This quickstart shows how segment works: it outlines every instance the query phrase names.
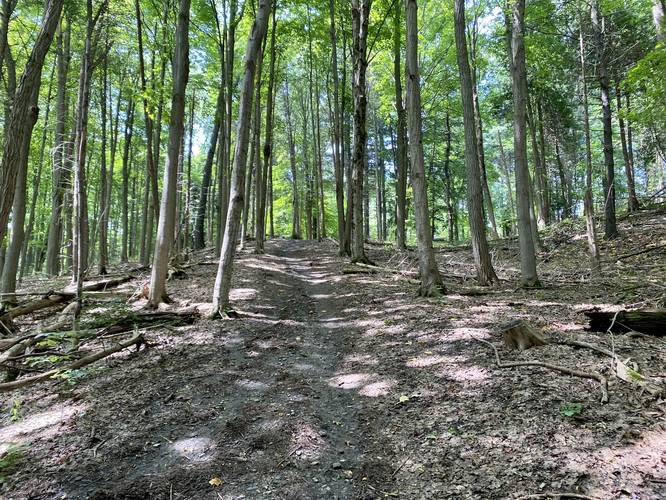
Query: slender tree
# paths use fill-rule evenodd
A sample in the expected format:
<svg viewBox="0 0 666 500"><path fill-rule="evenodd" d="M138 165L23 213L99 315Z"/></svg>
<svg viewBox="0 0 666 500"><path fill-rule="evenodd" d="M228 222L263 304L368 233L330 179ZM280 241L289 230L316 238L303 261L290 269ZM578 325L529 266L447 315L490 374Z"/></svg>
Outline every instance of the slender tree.
<svg viewBox="0 0 666 500"><path fill-rule="evenodd" d="M477 150L479 143L477 136L480 132L480 125L475 117L473 82L469 62L465 32L466 23L465 18L465 0L454 0L454 17L457 60L461 84L461 93L465 141L465 162L467 174L467 195L470 231L473 252L478 281L480 285L488 285L498 280L493 267L487 243L483 212L483 182L482 167L479 162L481 157Z"/></svg>
<svg viewBox="0 0 666 500"><path fill-rule="evenodd" d="M228 306L234 257L235 257L237 233L240 223L239 215L243 205L244 187L244 182L253 98L257 58L266 32L270 14L271 0L259 0L257 11L248 39L244 64L244 73L239 106L239 113L232 179L232 188L221 252L213 296L212 316L218 316L224 314Z"/></svg>
<svg viewBox="0 0 666 500"><path fill-rule="evenodd" d="M175 46L172 64L173 83L166 162L164 172L161 204L149 291L148 307L157 308L160 302L167 300L166 289L166 280L170 255L175 237L178 169L179 157L182 146L184 131L185 103L185 97L189 74L189 20L190 0L180 0L175 37Z"/></svg>

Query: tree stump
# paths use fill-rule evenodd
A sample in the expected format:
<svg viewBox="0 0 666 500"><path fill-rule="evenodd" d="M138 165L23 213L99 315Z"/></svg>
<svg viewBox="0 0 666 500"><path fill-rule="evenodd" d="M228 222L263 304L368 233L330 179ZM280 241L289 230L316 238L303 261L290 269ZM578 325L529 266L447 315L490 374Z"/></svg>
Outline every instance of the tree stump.
<svg viewBox="0 0 666 500"><path fill-rule="evenodd" d="M502 326L500 330L504 345L511 349L517 349L521 351L532 347L545 345L547 342L541 333L527 323L521 320L516 320Z"/></svg>

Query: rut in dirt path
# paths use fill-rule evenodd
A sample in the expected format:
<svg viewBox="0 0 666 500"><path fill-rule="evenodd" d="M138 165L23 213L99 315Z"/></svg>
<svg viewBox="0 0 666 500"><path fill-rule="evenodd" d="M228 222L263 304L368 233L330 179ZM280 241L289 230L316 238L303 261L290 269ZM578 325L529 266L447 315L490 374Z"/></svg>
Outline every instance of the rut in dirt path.
<svg viewBox="0 0 666 500"><path fill-rule="evenodd" d="M338 376L342 361L353 349L353 326L345 311L345 296L333 281L337 268L324 258L313 258L311 245L295 242L281 242L268 247L269 254L256 257L246 264L259 269L258 297L241 312L241 322L256 322L266 326L241 332L240 340L228 346L224 358L226 369L243 375L235 383L237 389L225 402L225 412L233 426L244 427L240 433L251 436L251 447L266 448L266 454L252 454L247 457L249 469L256 467L263 477L249 477L231 489L254 496L304 498L354 498L352 479L362 466L364 432L359 417L363 402L355 392L346 390L354 380ZM271 455L272 465L264 461L265 455Z"/></svg>

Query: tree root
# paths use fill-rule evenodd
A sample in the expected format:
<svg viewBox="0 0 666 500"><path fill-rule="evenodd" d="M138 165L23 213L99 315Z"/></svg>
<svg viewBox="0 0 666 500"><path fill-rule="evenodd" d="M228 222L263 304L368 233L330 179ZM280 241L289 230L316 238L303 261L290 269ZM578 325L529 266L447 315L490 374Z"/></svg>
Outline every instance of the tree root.
<svg viewBox="0 0 666 500"><path fill-rule="evenodd" d="M546 500L550 499L557 500L561 500L569 498L573 499L592 500L599 500L599 498L575 493L570 493L567 492L563 493L548 493L532 494L518 497L514 500L537 500L542 499Z"/></svg>
<svg viewBox="0 0 666 500"><path fill-rule="evenodd" d="M84 357L74 362L67 366L50 370L40 374L27 377L10 382L0 384L0 392L6 392L28 386L54 377L66 371L78 369L86 366L131 346L136 345L138 350L145 341L143 334L138 333L131 338L114 346L94 353Z"/></svg>
<svg viewBox="0 0 666 500"><path fill-rule="evenodd" d="M516 362L501 362L497 348L490 342L475 337L476 341L489 345L493 350L495 354L496 363L499 368L528 367L531 366L544 368L577 377L595 380L599 382L602 394L601 403L608 403L608 386L607 379L601 374L594 372L584 372L557 365L541 362L534 361Z"/></svg>

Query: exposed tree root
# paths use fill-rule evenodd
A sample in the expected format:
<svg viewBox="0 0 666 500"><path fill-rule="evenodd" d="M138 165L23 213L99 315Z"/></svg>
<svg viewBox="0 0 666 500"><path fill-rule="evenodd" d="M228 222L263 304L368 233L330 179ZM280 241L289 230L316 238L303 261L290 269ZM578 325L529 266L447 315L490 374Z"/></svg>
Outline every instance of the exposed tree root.
<svg viewBox="0 0 666 500"><path fill-rule="evenodd" d="M532 361L518 362L501 362L497 349L492 343L475 337L477 341L481 342L490 346L493 350L495 354L496 363L499 368L528 367L531 366L544 368L581 378L591 379L599 382L602 394L601 403L608 403L608 386L607 379L599 373L593 372L594 373L580 371L557 365L541 362Z"/></svg>

